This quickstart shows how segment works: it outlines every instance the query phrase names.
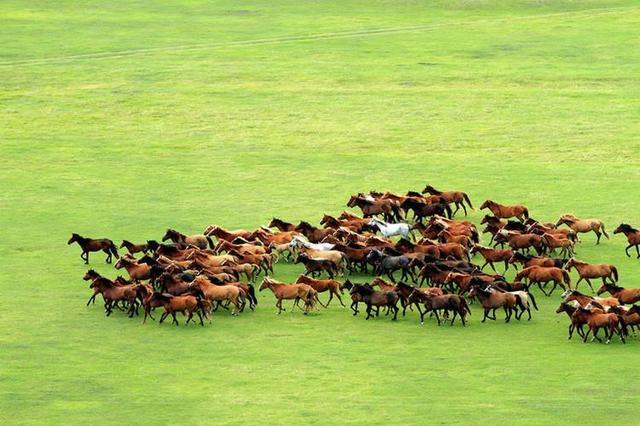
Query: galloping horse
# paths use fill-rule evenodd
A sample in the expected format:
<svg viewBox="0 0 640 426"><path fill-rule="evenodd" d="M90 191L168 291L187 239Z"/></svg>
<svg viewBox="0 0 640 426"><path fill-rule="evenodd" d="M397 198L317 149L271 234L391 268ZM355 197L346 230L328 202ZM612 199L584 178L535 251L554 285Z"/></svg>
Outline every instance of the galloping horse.
<svg viewBox="0 0 640 426"><path fill-rule="evenodd" d="M481 288L483 287L476 285L471 288L469 296L478 298L484 310L484 315L481 322L485 322L487 318L492 320L496 320L496 310L501 307L505 310L505 322L509 322L513 311L516 310L516 318L518 318L517 313L518 306L523 312L527 309L523 303L521 298L518 294L510 293L503 293L488 287ZM491 310L493 315L493 316L488 315Z"/></svg>
<svg viewBox="0 0 640 426"><path fill-rule="evenodd" d="M618 273L617 269L614 265L604 264L590 264L571 258L564 267L569 272L574 267L578 273L580 278L576 283L576 290L579 283L584 279L593 292L594 290L589 279L597 278L601 278L604 285L607 278L613 283L617 282L618 278Z"/></svg>
<svg viewBox="0 0 640 426"><path fill-rule="evenodd" d="M359 207L362 211L364 218L370 218L382 214L387 221L398 220L402 220L402 216L399 205L397 203L390 200L380 199L381 200L368 199L360 194L353 196L351 196L347 204L348 207Z"/></svg>
<svg viewBox="0 0 640 426"><path fill-rule="evenodd" d="M293 299L294 303L292 308L298 306L298 302L302 299L305 303L304 315L306 315L313 306L316 301L319 303L316 291L309 285L300 283L296 284L287 284L274 280L269 277L265 277L262 282L259 291L269 288L277 299L276 306L278 309L277 315L286 310L282 306L282 301L286 299Z"/></svg>
<svg viewBox="0 0 640 426"><path fill-rule="evenodd" d="M408 303L412 303L416 305L420 315L420 322L424 325L424 315L429 312L432 311L436 317L439 326L441 321L438 311L443 310L447 313L453 311L450 325L453 325L455 318L459 315L463 326L466 326L465 317L472 314L464 297L457 294L446 294L439 296L431 296L415 288L408 298ZM420 307L420 303L424 305L425 309L423 311Z"/></svg>
<svg viewBox="0 0 640 426"><path fill-rule="evenodd" d="M106 262L111 263L112 259L112 255L119 259L119 256L115 245L111 239L92 239L83 237L76 233L73 233L71 237L68 241L68 245L77 242L83 250L80 256L87 265L89 262L89 253L99 251L101 250L107 254Z"/></svg>
<svg viewBox="0 0 640 426"><path fill-rule="evenodd" d="M598 219L580 219L573 215L569 214L564 214L559 219L555 226L560 226L561 224L565 224L571 228L575 233L583 233L594 232L597 237L597 244L599 244L601 236L604 235L608 239L610 238L605 229L604 223Z"/></svg>
<svg viewBox="0 0 640 426"><path fill-rule="evenodd" d="M162 239L163 242L167 240L171 240L175 243L179 243L189 245L193 245L201 249L207 249L207 242L212 250L214 248L214 244L212 240L209 236L205 235L199 234L188 236L177 231L173 229L168 229Z"/></svg>
<svg viewBox="0 0 640 426"><path fill-rule="evenodd" d="M328 307L328 306L332 300L334 295L337 297L341 305L345 306L341 298L341 294L343 294L342 285L339 281L332 279L316 279L309 277L305 275L301 275L296 279L296 284L306 284L310 286L315 289L319 293L329 291L329 299L324 307Z"/></svg>
<svg viewBox="0 0 640 426"><path fill-rule="evenodd" d="M371 225L375 225L382 235L387 238L400 235L404 238L409 238L415 241L415 239L411 231L411 225L404 223L388 223L380 220L374 217L371 221Z"/></svg>
<svg viewBox="0 0 640 426"><path fill-rule="evenodd" d="M496 218L509 218L514 217L518 218L522 222L529 217L529 212L527 207L523 205L503 205L499 204L491 200L487 200L480 206L480 210L485 209L485 208L490 210Z"/></svg>
<svg viewBox="0 0 640 426"><path fill-rule="evenodd" d="M126 248L130 254L134 254L140 252L144 252L145 254L150 250L147 243L138 244L134 244L127 240L123 240L121 245L120 248Z"/></svg>
<svg viewBox="0 0 640 426"><path fill-rule="evenodd" d="M457 191L440 191L436 189L430 185L426 185L422 192L423 194L428 193L432 195L436 195L441 197L448 203L455 203L456 208L452 215L455 215L461 206L463 208L465 216L467 216L467 210L465 206L465 201L472 210L473 208L471 202L467 194L463 192Z"/></svg>
<svg viewBox="0 0 640 426"><path fill-rule="evenodd" d="M606 292L610 292L611 296L619 300L620 303L625 304L633 304L640 301L640 288L625 288L609 283L604 283L597 291L596 295L600 295Z"/></svg>
<svg viewBox="0 0 640 426"><path fill-rule="evenodd" d="M622 223L614 230L614 234L623 233L627 238L629 245L625 248L625 252L628 257L631 257L628 250L633 247L636 247L637 257L640 258L640 231L627 224Z"/></svg>
<svg viewBox="0 0 640 426"><path fill-rule="evenodd" d="M290 232L295 230L296 225L292 223L286 222L278 218L274 217L273 217L268 226L270 228L274 227L281 231L286 232Z"/></svg>

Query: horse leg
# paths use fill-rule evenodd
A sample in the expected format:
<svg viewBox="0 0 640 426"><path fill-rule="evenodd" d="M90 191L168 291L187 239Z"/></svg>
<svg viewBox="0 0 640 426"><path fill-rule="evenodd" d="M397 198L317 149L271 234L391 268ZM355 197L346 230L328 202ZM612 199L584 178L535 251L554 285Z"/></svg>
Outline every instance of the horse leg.
<svg viewBox="0 0 640 426"><path fill-rule="evenodd" d="M640 258L640 247L637 243L635 246L637 254L637 258Z"/></svg>
<svg viewBox="0 0 640 426"><path fill-rule="evenodd" d="M511 308L504 306L505 316L505 323L507 323L510 321L512 312Z"/></svg>
<svg viewBox="0 0 640 426"><path fill-rule="evenodd" d="M572 337L573 332L575 328L575 326L573 323L569 325L568 334L568 339L570 340Z"/></svg>
<svg viewBox="0 0 640 426"><path fill-rule="evenodd" d="M489 309L490 308L484 308L484 314L483 318L481 322L484 323L488 317Z"/></svg>
<svg viewBox="0 0 640 426"><path fill-rule="evenodd" d="M626 257L631 257L628 250L634 246L633 244L629 244L629 245L625 247L625 254L628 256ZM638 254L640 257L640 252ZM637 249L637 246L636 247Z"/></svg>
<svg viewBox="0 0 640 426"><path fill-rule="evenodd" d="M585 280L589 286L593 294L594 292L595 294L595 292L591 283L589 279L587 277ZM603 279L603 283L606 283L604 276L602 279Z"/></svg>
<svg viewBox="0 0 640 426"><path fill-rule="evenodd" d="M602 234L597 230L594 230L595 233L597 237L597 241L596 244L599 245L600 243L600 239Z"/></svg>
<svg viewBox="0 0 640 426"><path fill-rule="evenodd" d="M345 305L342 300L340 294L336 292L335 294L339 301L342 306L345 307ZM328 304L327 305L328 307Z"/></svg>
<svg viewBox="0 0 640 426"><path fill-rule="evenodd" d="M353 310L353 316L356 316L358 312L357 307L358 302L354 301L353 301L351 305L351 309Z"/></svg>
<svg viewBox="0 0 640 426"><path fill-rule="evenodd" d="M578 285L583 279L581 276L575 284L575 287L574 287L577 291L578 289Z"/></svg>
<svg viewBox="0 0 640 426"><path fill-rule="evenodd" d="M166 310L161 316L159 322L159 324L162 324L165 318L167 317L168 313Z"/></svg>
<svg viewBox="0 0 640 426"><path fill-rule="evenodd" d="M85 305L87 306L91 303L95 303L95 299L98 293L94 293L88 300L87 304Z"/></svg>
<svg viewBox="0 0 640 426"><path fill-rule="evenodd" d="M458 314L458 310L456 310L458 309L454 310L454 313L451 320L450 326L453 326L454 322L455 319Z"/></svg>
<svg viewBox="0 0 640 426"><path fill-rule="evenodd" d="M178 326L179 326L179 322L177 320L175 313L175 312L174 310L171 314L173 318L172 324L173 323L177 324L175 325Z"/></svg>
<svg viewBox="0 0 640 426"><path fill-rule="evenodd" d="M89 262L89 252L83 251L82 255L81 253L81 259L82 257L85 262L85 264L88 264ZM83 256L84 254L84 258Z"/></svg>
<svg viewBox="0 0 640 426"><path fill-rule="evenodd" d="M110 251L108 251L110 250L106 248L102 250L107 256L106 260L107 261L105 262L110 264L112 260Z"/></svg>
<svg viewBox="0 0 640 426"><path fill-rule="evenodd" d="M371 304L367 304L367 308L366 311L367 315L365 319L367 320L371 317L374 317L371 314Z"/></svg>

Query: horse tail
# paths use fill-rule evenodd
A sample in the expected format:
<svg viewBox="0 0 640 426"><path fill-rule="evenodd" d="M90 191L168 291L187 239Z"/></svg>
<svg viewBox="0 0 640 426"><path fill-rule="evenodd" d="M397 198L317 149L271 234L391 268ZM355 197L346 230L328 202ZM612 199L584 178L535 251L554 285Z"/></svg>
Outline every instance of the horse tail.
<svg viewBox="0 0 640 426"><path fill-rule="evenodd" d="M621 315L618 315L618 325L620 328L620 332L621 336L628 336L628 330L626 322L624 319L625 318Z"/></svg>
<svg viewBox="0 0 640 426"><path fill-rule="evenodd" d="M118 254L116 246L113 242L114 241L109 240L110 245L109 248L109 249L116 258L119 258L119 254Z"/></svg>
<svg viewBox="0 0 640 426"><path fill-rule="evenodd" d="M476 230L474 226L471 231L471 239L475 244L479 244L480 240L479 239L479 235L477 229Z"/></svg>
<svg viewBox="0 0 640 426"><path fill-rule="evenodd" d="M561 269L563 277L564 282L570 288L571 281L570 276L567 270L565 269Z"/></svg>
<svg viewBox="0 0 640 426"><path fill-rule="evenodd" d="M259 304L255 294L255 289L253 285L249 283L248 286L248 296L249 298L253 303L255 305Z"/></svg>
<svg viewBox="0 0 640 426"><path fill-rule="evenodd" d="M601 221L599 222L603 235L608 239L610 239L609 234L606 232L604 223Z"/></svg>
<svg viewBox="0 0 640 426"><path fill-rule="evenodd" d="M463 192L462 195L464 199L468 205L472 210L475 210L471 203L470 199L467 194Z"/></svg>
<svg viewBox="0 0 640 426"><path fill-rule="evenodd" d="M529 212L527 207L524 207L523 210L523 216L526 218L524 219L529 219Z"/></svg>
<svg viewBox="0 0 640 426"><path fill-rule="evenodd" d="M618 272L617 268L613 265L610 265L610 268L616 282L618 281Z"/></svg>
<svg viewBox="0 0 640 426"><path fill-rule="evenodd" d="M527 295L530 299L535 310L539 310L535 299L533 295L533 294L528 291L526 291Z"/></svg>
<svg viewBox="0 0 640 426"><path fill-rule="evenodd" d="M215 245L211 237L207 235L205 235L206 240L207 239L210 249L212 249L212 251L215 247Z"/></svg>

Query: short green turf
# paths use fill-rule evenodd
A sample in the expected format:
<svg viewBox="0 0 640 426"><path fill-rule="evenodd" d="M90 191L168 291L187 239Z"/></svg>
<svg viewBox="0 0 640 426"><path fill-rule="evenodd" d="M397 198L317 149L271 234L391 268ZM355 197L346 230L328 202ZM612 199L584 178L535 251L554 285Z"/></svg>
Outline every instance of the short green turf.
<svg viewBox="0 0 640 426"><path fill-rule="evenodd" d="M538 297L540 308L532 321L480 323L481 311L474 304L470 326L437 327L432 319L421 327L414 312L394 323L384 316L368 322L336 304L306 318L299 311L276 316L273 295L260 292L258 309L235 318L222 312L207 327L146 324L118 313L107 319L100 304L85 307L88 291L78 247L65 245L71 233L136 241L160 237L168 226L194 234L211 222L231 228L260 226L274 216L317 223L323 213L340 213L350 193L372 190L417 191L426 184L467 191L476 205L489 197L505 203L527 203L533 217L550 222L565 212L604 219L610 233L622 220L639 226L640 134L640 5L634 1L226 1L137 2L5 1L0 4L0 413L1 423L280 423L394 423L490 423L557 424L638 423L639 338L607 345L567 340L567 317L553 313L560 296ZM640 286L640 261L624 256L625 239L618 235L596 247L593 235L586 235L578 249L579 259L617 264L623 286ZM117 275L100 254L92 254L90 266L109 276ZM292 281L302 268L279 263L276 278ZM475 210L469 217L477 223L483 214Z"/></svg>

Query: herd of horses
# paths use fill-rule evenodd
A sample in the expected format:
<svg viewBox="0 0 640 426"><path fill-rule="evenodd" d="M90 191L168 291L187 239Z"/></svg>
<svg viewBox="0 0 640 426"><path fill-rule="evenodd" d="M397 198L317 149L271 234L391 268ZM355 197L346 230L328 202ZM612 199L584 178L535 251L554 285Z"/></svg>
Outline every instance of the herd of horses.
<svg viewBox="0 0 640 426"><path fill-rule="evenodd" d="M589 336L600 341L599 331L603 330L607 344L616 334L622 341L640 325L640 290L618 286L619 273L615 265L586 263L575 258L581 234L594 233L598 245L602 236L610 238L602 221L564 214L553 224L532 219L525 205L503 205L491 200L484 201L479 210L488 210L478 226L467 220L454 218L461 209L465 216L473 206L468 194L458 191L440 191L428 184L421 192L411 191L404 195L387 192L358 193L349 198L346 206L360 209L361 215L346 210L337 216L324 215L317 226L304 221L295 224L274 217L269 224L253 230L228 230L216 225L207 226L202 234L186 235L169 228L160 241L150 240L136 245L125 239L119 247L128 252L121 256L112 240L86 238L74 233L67 244L78 243L82 250L81 259L89 264L89 253L103 251L109 264L115 259L115 268L125 270L129 278L118 276L114 281L90 269L84 276L93 291L87 306L101 294L107 317L116 309L126 311L131 318L143 311L143 323L161 308L160 324L170 315L174 324L179 325L176 313L183 313L188 324L196 315L201 325L211 320L212 313L222 308L237 316L248 306L253 311L258 304L254 284L260 281L259 291L270 290L275 297L277 313L284 311L283 300L293 300L293 307L306 313L328 306L334 297L345 307L342 297L347 290L353 315L359 315L361 303L365 308L367 320L380 314L380 308L395 321L400 311L417 310L422 324L427 313L434 317L439 325L445 320L453 325L457 317L464 327L471 312L470 305L476 301L483 310L482 322L496 319L496 311L503 310L505 321L531 319L531 308L538 309L532 285L548 297L559 287L562 291L562 302L556 312L565 312L570 319L569 339L576 330L585 342ZM293 284L273 279L275 265L279 260L303 265L304 271ZM628 242L625 253L634 247L640 259L640 230L622 223L613 234L624 233ZM354 274L371 274L375 277L367 282L352 282ZM595 296L589 296L579 291L578 286L583 280ZM511 267L517 270L514 280L507 280L503 274ZM329 292L329 300L324 304L317 295ZM579 279L572 285L570 272L575 270ZM602 284L596 291L591 280L601 280ZM487 234L488 243L481 244L482 234Z"/></svg>

